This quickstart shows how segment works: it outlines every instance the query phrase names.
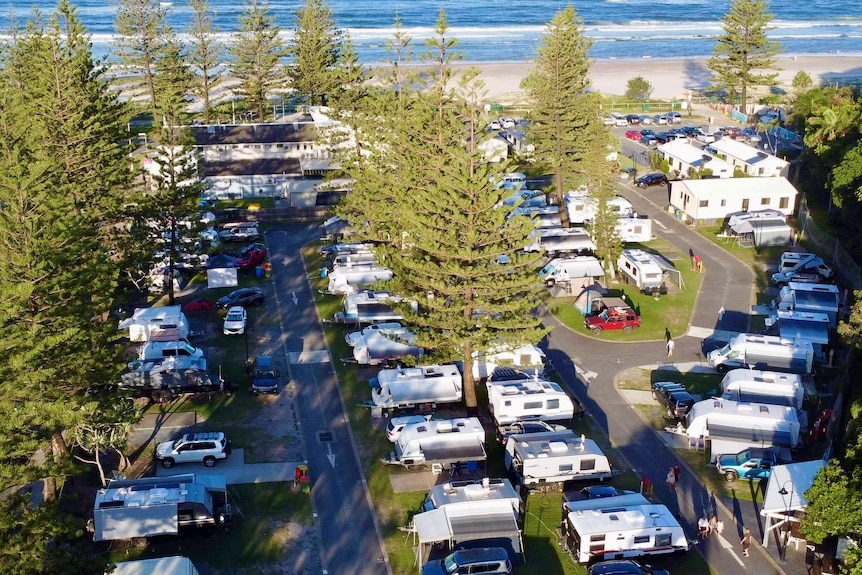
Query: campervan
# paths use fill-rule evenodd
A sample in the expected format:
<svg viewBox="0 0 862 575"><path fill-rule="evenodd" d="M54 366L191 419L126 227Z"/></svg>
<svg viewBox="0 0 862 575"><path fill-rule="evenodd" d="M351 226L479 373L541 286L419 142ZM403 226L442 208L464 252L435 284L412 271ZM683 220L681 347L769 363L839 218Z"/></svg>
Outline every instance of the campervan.
<svg viewBox="0 0 862 575"><path fill-rule="evenodd" d="M711 351L707 355L707 362L721 374L729 370L746 367L760 369L784 371L795 373L810 373L813 367L814 351L811 341L805 340L790 340L779 337L754 334L739 334L721 348Z"/></svg>
<svg viewBox="0 0 862 575"><path fill-rule="evenodd" d="M385 409L410 408L424 404L458 403L462 398L463 380L461 373L455 365L427 365L429 366L405 367L381 370L374 378L369 379L373 406Z"/></svg>
<svg viewBox="0 0 862 575"><path fill-rule="evenodd" d="M216 474L182 475L111 481L108 486L97 491L93 508L95 541L110 541L164 535L176 535L182 530L223 525L230 521L231 511L224 476Z"/></svg>
<svg viewBox="0 0 862 575"><path fill-rule="evenodd" d="M595 509L572 511L566 517L562 525L564 549L579 563L586 564L598 559L607 560L688 552L689 543L684 530L672 512L665 505L641 504L614 505L609 501L599 498L598 502L604 502L609 506Z"/></svg>
<svg viewBox="0 0 862 575"><path fill-rule="evenodd" d="M402 301L401 298L393 296L388 291L379 291L366 290L346 296L342 310L336 313L333 319L333 323L338 323L358 325L403 320L402 315L392 309L391 303Z"/></svg>
<svg viewBox="0 0 862 575"><path fill-rule="evenodd" d="M334 295L343 295L355 293L358 287L391 280L393 276L392 271L373 263L364 263L336 267L325 275L328 279L328 285L324 293Z"/></svg>
<svg viewBox="0 0 862 575"><path fill-rule="evenodd" d="M663 270L653 255L642 250L636 249L624 249L617 262L618 269L627 283L632 283L645 293L657 293L663 288Z"/></svg>
<svg viewBox="0 0 862 575"><path fill-rule="evenodd" d="M612 477L613 473L609 461L595 442L581 435L577 436L571 429L553 432L512 435L506 440L504 457L506 467L521 486L528 489L538 489L555 491L560 490L565 482L576 480L604 480Z"/></svg>
<svg viewBox="0 0 862 575"><path fill-rule="evenodd" d="M616 233L623 243L637 243L650 241L653 239L652 224L652 220L645 216L634 216L620 217L615 226Z"/></svg>
<svg viewBox="0 0 862 575"><path fill-rule="evenodd" d="M394 451L390 452L389 457L380 460L385 464L397 464L409 467L414 465L447 464L458 462L484 461L487 457L484 445L485 441L485 431L477 417L442 420L430 420L424 423L405 426L394 445Z"/></svg>
<svg viewBox="0 0 862 575"><path fill-rule="evenodd" d="M569 422L574 416L574 405L571 399L557 383L535 379L527 379L495 382L489 379L486 384L490 412L497 425L506 425L516 422L534 420L557 422Z"/></svg>
<svg viewBox="0 0 862 575"><path fill-rule="evenodd" d="M595 245L587 231L582 228L547 227L538 229L530 234L531 243L524 247L524 251L531 252L543 251L549 254L564 252L580 253L595 252Z"/></svg>
<svg viewBox="0 0 862 575"><path fill-rule="evenodd" d="M186 341L155 341L149 342L142 346L138 355L139 360L144 361L158 361L170 357L181 357L204 358L204 353L202 349L194 347Z"/></svg>
<svg viewBox="0 0 862 575"><path fill-rule="evenodd" d="M791 406L801 410L805 393L803 381L801 375L758 370L739 369L728 372L721 382L720 387L722 398L737 401L756 402L770 404Z"/></svg>
<svg viewBox="0 0 862 575"><path fill-rule="evenodd" d="M544 282L549 287L559 283L586 282L583 287L593 285L595 279L604 277L604 271L598 259L592 256L578 256L567 258L554 258L539 271L538 275Z"/></svg>
<svg viewBox="0 0 862 575"><path fill-rule="evenodd" d="M137 308L131 317L119 322L118 330L129 329L129 341L136 342L163 341L174 341L187 338L189 334L189 323L180 305L168 306L144 308Z"/></svg>
<svg viewBox="0 0 862 575"><path fill-rule="evenodd" d="M816 313L823 313L828 316L830 328L834 329L837 327L838 315L840 305L839 300L840 293L837 286L829 284L812 284L791 282L786 286L782 287L773 305L780 311L796 311Z"/></svg>
<svg viewBox="0 0 862 575"><path fill-rule="evenodd" d="M800 426L796 407L745 402L716 398L696 402L686 417L686 433L691 441L702 439L709 440L712 455L737 452L749 447L774 447L778 449L791 450L800 446Z"/></svg>

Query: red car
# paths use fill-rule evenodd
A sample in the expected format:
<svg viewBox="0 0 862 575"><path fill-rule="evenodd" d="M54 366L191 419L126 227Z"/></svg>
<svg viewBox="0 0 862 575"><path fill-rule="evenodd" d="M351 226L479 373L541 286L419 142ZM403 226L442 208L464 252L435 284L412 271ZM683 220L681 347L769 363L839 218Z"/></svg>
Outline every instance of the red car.
<svg viewBox="0 0 862 575"><path fill-rule="evenodd" d="M208 300L204 298L199 298L188 301L183 307L184 311L192 312L193 311L205 311L214 309L214 304Z"/></svg>
<svg viewBox="0 0 862 575"><path fill-rule="evenodd" d="M240 269L247 269L252 268L262 263L265 259L267 255L267 250L263 244L253 244L243 249L239 254L236 260L237 267Z"/></svg>
<svg viewBox="0 0 862 575"><path fill-rule="evenodd" d="M627 333L640 326L640 320L638 315L631 307L609 307L597 315L585 318L585 327L598 336L604 330L609 330L620 329Z"/></svg>
<svg viewBox="0 0 862 575"><path fill-rule="evenodd" d="M641 132L637 130L629 130L625 132L625 137L632 140L636 141L640 141L642 136Z"/></svg>

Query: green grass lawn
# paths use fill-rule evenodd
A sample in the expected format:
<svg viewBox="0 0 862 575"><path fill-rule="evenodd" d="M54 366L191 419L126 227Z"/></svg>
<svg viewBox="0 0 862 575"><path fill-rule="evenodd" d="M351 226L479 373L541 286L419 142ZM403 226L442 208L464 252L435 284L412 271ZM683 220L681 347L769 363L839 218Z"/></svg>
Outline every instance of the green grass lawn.
<svg viewBox="0 0 862 575"><path fill-rule="evenodd" d="M776 268L781 254L789 249L787 246L769 246L758 249L741 247L734 241L730 239L719 238L718 235L723 227L723 223L713 225L701 225L695 228L697 232L740 260L751 268L755 274L755 287L758 294L758 303L766 303L766 296L762 296L767 287L772 287L771 280L771 273L767 271L770 267Z"/></svg>
<svg viewBox="0 0 862 575"><path fill-rule="evenodd" d="M701 274L692 270L689 255L678 250L665 240L657 239L646 244L632 246L659 253L675 265L681 274L684 288L657 298L640 292L635 286L621 283L610 283L611 296L622 297L622 295L640 315L641 326L627 335L620 330L606 331L596 337L584 327L584 317L573 305L574 297L548 299L546 305L553 315L566 326L582 334L614 342L655 340L664 339L667 331L674 337L680 337L688 328L692 309L703 278Z"/></svg>

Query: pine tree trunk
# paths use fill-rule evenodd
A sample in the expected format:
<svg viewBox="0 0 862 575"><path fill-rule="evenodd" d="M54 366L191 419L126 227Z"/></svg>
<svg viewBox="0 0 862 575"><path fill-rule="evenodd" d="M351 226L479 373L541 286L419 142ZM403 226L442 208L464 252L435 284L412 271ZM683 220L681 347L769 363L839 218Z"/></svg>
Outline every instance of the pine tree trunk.
<svg viewBox="0 0 862 575"><path fill-rule="evenodd" d="M463 385L463 395L468 414L472 412L477 412L478 407L473 369L472 346L471 342L464 343L464 362Z"/></svg>
<svg viewBox="0 0 862 575"><path fill-rule="evenodd" d="M51 442L54 461L58 462L68 458L69 456L69 449L61 432L57 431L52 435Z"/></svg>

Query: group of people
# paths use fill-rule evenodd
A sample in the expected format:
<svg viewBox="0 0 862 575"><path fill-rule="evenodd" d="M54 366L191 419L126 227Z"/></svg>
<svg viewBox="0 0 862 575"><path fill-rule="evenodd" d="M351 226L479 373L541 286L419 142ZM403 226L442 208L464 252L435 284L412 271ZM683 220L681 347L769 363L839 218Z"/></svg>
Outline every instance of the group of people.
<svg viewBox="0 0 862 575"><path fill-rule="evenodd" d="M666 478L666 482L669 489L673 492L675 492L677 483L679 482L681 471L679 466L672 466L668 472Z"/></svg>
<svg viewBox="0 0 862 575"><path fill-rule="evenodd" d="M724 530L724 525L723 521L718 519L716 515L713 515L709 520L706 513L703 513L697 524L698 526L699 538L703 540L707 539L712 533L722 534Z"/></svg>

